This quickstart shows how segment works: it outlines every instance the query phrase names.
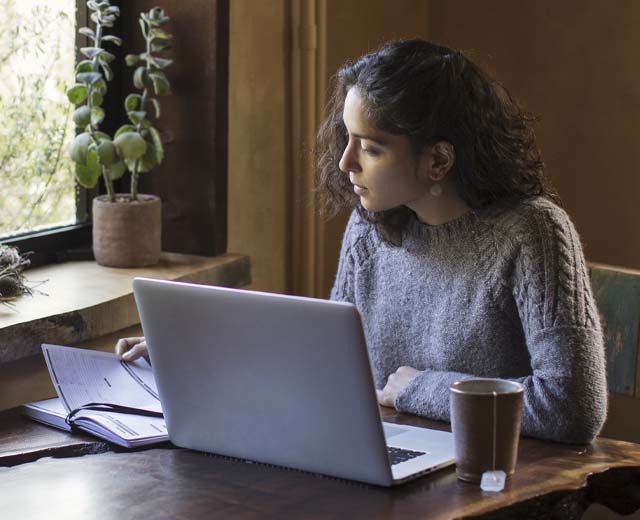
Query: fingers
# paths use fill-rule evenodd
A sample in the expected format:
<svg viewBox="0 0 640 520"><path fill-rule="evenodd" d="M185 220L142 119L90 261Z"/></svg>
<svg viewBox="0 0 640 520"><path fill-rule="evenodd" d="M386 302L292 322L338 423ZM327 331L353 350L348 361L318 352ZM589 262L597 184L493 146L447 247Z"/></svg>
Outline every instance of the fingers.
<svg viewBox="0 0 640 520"><path fill-rule="evenodd" d="M128 362L133 361L143 356L148 357L148 350L146 342L142 341L144 342L139 343L126 352L121 356L123 360Z"/></svg>
<svg viewBox="0 0 640 520"><path fill-rule="evenodd" d="M115 351L120 357L126 352L136 345L145 342L145 337L128 337L126 338L122 338L118 340L115 347Z"/></svg>
<svg viewBox="0 0 640 520"><path fill-rule="evenodd" d="M388 387L386 387L382 390L376 390L378 403L383 406L388 407L394 407L394 403L395 399L387 390Z"/></svg>

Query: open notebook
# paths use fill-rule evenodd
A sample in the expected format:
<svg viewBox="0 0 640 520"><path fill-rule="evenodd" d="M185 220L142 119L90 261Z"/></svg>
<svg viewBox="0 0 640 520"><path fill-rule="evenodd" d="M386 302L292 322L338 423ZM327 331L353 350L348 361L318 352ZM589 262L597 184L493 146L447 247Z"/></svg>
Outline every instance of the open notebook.
<svg viewBox="0 0 640 520"><path fill-rule="evenodd" d="M58 397L23 405L22 412L25 416L46 424L69 431L74 427L124 447L130 448L169 440L151 368L143 358L130 363L124 362L115 354L62 346L43 344L42 349Z"/></svg>

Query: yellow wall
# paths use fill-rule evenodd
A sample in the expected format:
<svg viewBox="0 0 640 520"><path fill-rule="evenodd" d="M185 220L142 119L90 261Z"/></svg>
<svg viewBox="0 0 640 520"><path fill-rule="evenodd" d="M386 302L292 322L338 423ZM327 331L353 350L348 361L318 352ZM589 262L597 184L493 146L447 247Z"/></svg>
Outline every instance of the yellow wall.
<svg viewBox="0 0 640 520"><path fill-rule="evenodd" d="M287 216L288 193L287 102L289 35L287 0L232 0L230 4L230 41L229 126L228 251L251 255L253 288L270 291L281 292L285 290L288 250L287 231L288 227Z"/></svg>
<svg viewBox="0 0 640 520"><path fill-rule="evenodd" d="M286 292L290 251L291 167L289 163L290 101L290 60L292 33L290 9L292 0L233 0L230 4L229 165L229 206L228 251L249 254L252 260L253 289ZM354 58L392 38L418 36L426 37L427 2L421 0L326 0L327 35L326 68L329 77L347 58ZM326 295L334 277L340 239L345 222L343 217L328 223L325 251L319 253L327 258Z"/></svg>
<svg viewBox="0 0 640 520"><path fill-rule="evenodd" d="M327 74L329 78L347 60L356 58L378 47L387 40L393 39L419 37L427 38L428 1L420 0L399 0L391 1L385 0L351 1L329 0L327 12L328 27L327 48ZM341 237L349 215L340 215L325 224L325 238L324 263L326 267L324 296L328 296L336 272Z"/></svg>
<svg viewBox="0 0 640 520"><path fill-rule="evenodd" d="M598 0L539 0L534 2L453 0L431 0L428 21L430 36L435 40L472 53L497 76L528 109L541 117L538 136L549 176L558 191L584 242L588 260L640 269L640 80L640 2L627 0L605 3Z"/></svg>
<svg viewBox="0 0 640 520"><path fill-rule="evenodd" d="M455 0L327 0L327 34L326 67L328 76L347 59L357 57L387 39L406 36L422 36L467 51L501 80L528 110L542 117L537 132L550 179L558 190L584 241L588 260L640 268L640 146L636 145L640 120L640 1L622 0L607 4L594 0L542 0L534 2ZM254 288L286 292L290 251L291 167L289 157L291 21L289 11L294 0L232 0L231 7L229 162L229 250L252 255ZM326 224L323 257L326 266L325 293L331 286L344 220L343 216Z"/></svg>

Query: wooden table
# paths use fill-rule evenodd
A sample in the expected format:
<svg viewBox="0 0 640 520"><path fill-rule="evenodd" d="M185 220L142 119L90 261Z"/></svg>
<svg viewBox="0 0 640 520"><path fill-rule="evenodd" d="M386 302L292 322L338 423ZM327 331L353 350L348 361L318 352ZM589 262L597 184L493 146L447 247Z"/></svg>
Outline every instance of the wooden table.
<svg viewBox="0 0 640 520"><path fill-rule="evenodd" d="M565 445L522 438L517 469L503 493L483 493L478 486L459 481L450 467L396 488L388 489L176 448L169 444L137 451L126 451L91 437L62 432L24 420L15 409L0 413L0 517L10 519L148 519L271 518L346 518L350 519L415 518L443 519L448 518L516 519L536 518L578 519L591 502L599 502L619 513L631 513L640 506L640 445L601 438L588 447ZM387 421L446 429L449 425L402 414L382 408Z"/></svg>

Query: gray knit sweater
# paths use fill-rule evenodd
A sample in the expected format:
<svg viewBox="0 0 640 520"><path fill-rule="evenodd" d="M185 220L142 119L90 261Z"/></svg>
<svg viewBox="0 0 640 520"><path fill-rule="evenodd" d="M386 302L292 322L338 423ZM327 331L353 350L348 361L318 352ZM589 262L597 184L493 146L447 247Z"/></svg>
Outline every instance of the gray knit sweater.
<svg viewBox="0 0 640 520"><path fill-rule="evenodd" d="M564 442L587 443L597 435L606 417L607 390L602 333L579 238L566 213L547 199L535 198L510 206L499 204L471 212L456 220L435 227L412 220L400 247L391 247L380 240L373 226L361 220L354 211L345 230L336 280L330 298L354 303L361 312L377 389L385 386L388 376L401 366L411 366L421 371L395 399L396 409L436 419L449 421L449 387L454 381L475 376L510 379L524 384L523 434Z"/></svg>

